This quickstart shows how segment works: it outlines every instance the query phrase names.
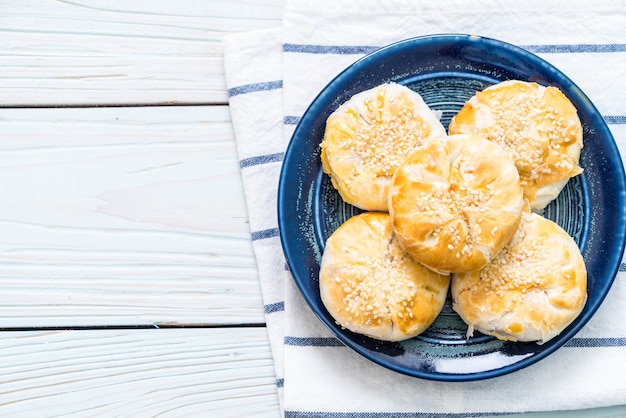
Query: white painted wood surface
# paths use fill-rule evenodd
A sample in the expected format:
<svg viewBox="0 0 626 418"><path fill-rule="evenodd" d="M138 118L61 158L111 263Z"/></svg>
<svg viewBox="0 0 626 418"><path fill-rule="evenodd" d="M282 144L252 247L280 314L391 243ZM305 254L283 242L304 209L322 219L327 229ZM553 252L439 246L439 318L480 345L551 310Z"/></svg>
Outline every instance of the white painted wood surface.
<svg viewBox="0 0 626 418"><path fill-rule="evenodd" d="M232 128L226 106L136 107L41 109L0 109L0 174L5 180L0 185L0 195L5 203L0 212L1 239L0 245L0 327L173 324L263 323L263 314L255 261L250 242L246 210Z"/></svg>
<svg viewBox="0 0 626 418"><path fill-rule="evenodd" d="M0 417L104 416L221 417L279 417L278 404L272 361L264 328L216 329L204 329L56 331L0 332Z"/></svg>
<svg viewBox="0 0 626 418"><path fill-rule="evenodd" d="M227 106L72 108L52 109L0 109L0 195L5 203L0 208L0 327L189 324L260 323L264 321L255 261L251 246L247 216L232 128Z"/></svg>
<svg viewBox="0 0 626 418"><path fill-rule="evenodd" d="M221 37L227 33L279 26L284 0L87 0L65 1L38 0L0 1L0 215L0 417L99 416L144 416L277 417L279 413L273 365L265 327L261 300L224 81ZM607 408L573 414L536 414L528 416L617 416L624 408Z"/></svg>
<svg viewBox="0 0 626 418"><path fill-rule="evenodd" d="M263 308L251 244L223 73L221 38L226 33L278 25L282 12L282 1L132 1L0 1L0 173L3 179L0 190L4 202L0 209L0 416L279 416L274 369L265 328L240 327L242 323L264 324ZM197 325L193 328L163 329L158 325Z"/></svg>
<svg viewBox="0 0 626 418"><path fill-rule="evenodd" d="M22 1L0 0L0 106L69 104L78 105L169 103L181 104L202 103L227 103L223 69L222 36L227 33L279 26L284 0L186 0L182 2L169 0L134 1L114 0L78 0L72 1L26 0Z"/></svg>

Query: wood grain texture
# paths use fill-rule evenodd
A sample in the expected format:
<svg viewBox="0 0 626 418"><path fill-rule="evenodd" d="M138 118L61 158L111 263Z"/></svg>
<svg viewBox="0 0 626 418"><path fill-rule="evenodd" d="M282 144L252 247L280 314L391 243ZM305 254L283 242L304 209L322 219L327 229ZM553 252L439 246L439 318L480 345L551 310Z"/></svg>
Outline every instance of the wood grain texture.
<svg viewBox="0 0 626 418"><path fill-rule="evenodd" d="M166 103L170 104L227 103L223 64L222 36L231 33L280 26L284 0L210 0L185 0L185 5L167 0L140 1L98 0L56 1L44 0L20 1L0 0L0 92L0 106L38 106Z"/></svg>
<svg viewBox="0 0 626 418"><path fill-rule="evenodd" d="M239 328L231 329L108 330L86 331L54 331L0 332L0 416L54 417L94 416L231 417L279 417L275 377L264 328Z"/></svg>
<svg viewBox="0 0 626 418"><path fill-rule="evenodd" d="M227 106L31 109L0 109L0 194L4 201L0 208L0 327L79 326L105 325L263 323L263 310L232 128Z"/></svg>

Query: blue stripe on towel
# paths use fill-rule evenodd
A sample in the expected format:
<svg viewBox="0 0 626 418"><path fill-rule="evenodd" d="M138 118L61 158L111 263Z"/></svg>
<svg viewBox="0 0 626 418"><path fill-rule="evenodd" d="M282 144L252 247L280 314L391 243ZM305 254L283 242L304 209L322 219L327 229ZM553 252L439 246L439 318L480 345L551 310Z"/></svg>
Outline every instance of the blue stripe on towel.
<svg viewBox="0 0 626 418"><path fill-rule="evenodd" d="M270 314L276 312L284 311L284 302L275 302L277 303L273 303L264 305L264 311L266 314Z"/></svg>
<svg viewBox="0 0 626 418"><path fill-rule="evenodd" d="M274 90L279 89L283 87L283 80L275 80L273 81L261 82L242 85L231 88L228 89L228 96L233 97L238 95L250 93L254 92Z"/></svg>
<svg viewBox="0 0 626 418"><path fill-rule="evenodd" d="M297 125L300 121L301 117L297 116L284 116L283 121L285 125Z"/></svg>
<svg viewBox="0 0 626 418"><path fill-rule="evenodd" d="M336 338L332 337L301 337L285 336L284 340L284 344L287 345L304 347L304 346L327 347L343 347L344 345L341 341Z"/></svg>
<svg viewBox="0 0 626 418"><path fill-rule="evenodd" d="M626 125L626 115L606 115L602 117L606 123L610 125ZM289 115L288 116L284 116L283 121L284 125L296 125L301 121L301 116Z"/></svg>
<svg viewBox="0 0 626 418"><path fill-rule="evenodd" d="M481 412L471 413L467 412L459 413L444 413L422 412L341 412L297 411L285 411L284 418L397 418L472 418L492 416L501 416L515 414L512 412Z"/></svg>
<svg viewBox="0 0 626 418"><path fill-rule="evenodd" d="M574 338L568 341L564 346L565 347L592 348L601 347L622 347L626 346L626 337L607 337L603 338ZM334 347L343 346L342 342L336 338L308 337L299 337L285 336L284 341L285 345L305 347L307 346L324 347Z"/></svg>
<svg viewBox="0 0 626 418"><path fill-rule="evenodd" d="M603 116L604 119L607 124L621 125L626 124L626 115L611 115L609 116Z"/></svg>
<svg viewBox="0 0 626 418"><path fill-rule="evenodd" d="M585 347L583 348L592 347L622 347L626 346L626 337L607 337L605 338L574 338L568 341L564 346L567 347Z"/></svg>
<svg viewBox="0 0 626 418"><path fill-rule="evenodd" d="M626 263L621 263L619 267L619 272L626 272Z"/></svg>
<svg viewBox="0 0 626 418"><path fill-rule="evenodd" d="M324 45L302 44L295 44L287 43L283 45L283 52L303 53L312 54L336 54L340 55L363 54L371 53L380 48L379 46L357 45Z"/></svg>
<svg viewBox="0 0 626 418"><path fill-rule="evenodd" d="M283 160L284 156L284 153L276 153L272 154L263 155L247 158L240 160L240 168L244 168L248 167L275 162L279 162Z"/></svg>
<svg viewBox="0 0 626 418"><path fill-rule="evenodd" d="M259 231L255 231L251 233L251 237L252 241L255 241L270 238L279 236L279 229L277 228L272 228L268 229Z"/></svg>
<svg viewBox="0 0 626 418"><path fill-rule="evenodd" d="M548 44L546 45L532 45L520 46L530 52L537 53L559 54L564 53L611 53L626 52L626 44Z"/></svg>
<svg viewBox="0 0 626 418"><path fill-rule="evenodd" d="M558 54L569 53L615 53L626 52L626 44L618 43L610 44L556 44L534 45L521 45L520 47L534 53ZM297 44L287 43L283 45L283 52L314 54L344 55L353 54L369 54L381 48L380 46L364 45L329 45L307 44Z"/></svg>

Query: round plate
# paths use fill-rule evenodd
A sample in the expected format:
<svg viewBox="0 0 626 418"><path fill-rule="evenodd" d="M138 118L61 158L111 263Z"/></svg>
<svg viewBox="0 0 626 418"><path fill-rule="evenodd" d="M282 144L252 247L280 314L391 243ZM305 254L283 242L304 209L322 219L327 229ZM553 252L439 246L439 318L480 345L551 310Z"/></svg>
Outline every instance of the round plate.
<svg viewBox="0 0 626 418"><path fill-rule="evenodd" d="M357 61L328 84L310 105L297 126L285 155L278 191L278 218L283 249L294 280L310 307L324 324L346 345L367 358L385 367L412 376L443 381L464 381L488 378L512 372L541 360L563 345L589 321L604 299L618 271L625 243L625 176L618 150L609 130L600 114L580 89L561 72L540 58L520 48L496 40L464 35L438 35L411 39L387 46ZM387 82L403 84L420 93L429 106L442 114L441 120L446 128L451 118L475 92L507 79L518 79L558 87L576 106L583 126L584 146L580 163L585 173L572 179L557 199L545 209L544 215L560 224L580 245L588 271L588 299L582 312L573 323L559 335L545 344L506 342L480 334L466 339L467 327L451 308L450 297L438 318L425 333L403 342L383 342L342 329L327 312L320 298L318 278L320 261L326 239L343 222L360 211L344 202L333 188L327 176L322 171L319 152L327 117L341 104L357 93Z"/></svg>

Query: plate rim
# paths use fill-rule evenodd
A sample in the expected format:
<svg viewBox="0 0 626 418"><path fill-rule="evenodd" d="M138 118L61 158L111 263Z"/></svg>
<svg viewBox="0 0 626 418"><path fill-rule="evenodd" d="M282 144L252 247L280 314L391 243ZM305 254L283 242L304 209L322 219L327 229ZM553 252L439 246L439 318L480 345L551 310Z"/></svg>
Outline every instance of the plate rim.
<svg viewBox="0 0 626 418"><path fill-rule="evenodd" d="M337 75L320 91L307 107L293 133L286 150L280 172L278 185L277 208L279 235L284 256L291 275L300 293L304 298L309 308L334 336L345 345L367 359L391 370L410 376L439 381L471 381L487 379L511 373L536 363L548 356L561 347L583 328L594 315L605 299L617 275L626 244L626 175L617 144L604 120L595 106L575 83L565 74L542 58L518 46L492 38L467 34L450 33L420 36L404 39L382 47L358 59ZM526 63L531 63L533 68L540 66L542 70L555 75L568 82L568 88L585 101L587 107L592 110L610 140L604 134L601 141L611 152L609 156L613 174L620 184L614 185L618 192L615 197L621 212L615 216L621 228L612 236L618 242L615 254L610 254L612 265L608 270L608 277L603 280L598 297L584 315L578 318L559 335L558 344L553 341L545 344L547 349L511 364L490 370L466 373L449 373L427 372L401 367L372 356L370 352L337 331L326 317L322 316L312 296L304 286L302 280L310 279L299 277L293 272L300 270L290 255L292 250L289 240L290 229L282 227L287 216L284 202L286 198L284 184L288 181L293 181L286 169L297 151L294 145L294 139L299 136L312 117L311 111L325 96L329 95L332 88L376 60L398 48L416 48L427 42L440 42L455 45L474 42L485 44L481 48L496 47L523 58Z"/></svg>

